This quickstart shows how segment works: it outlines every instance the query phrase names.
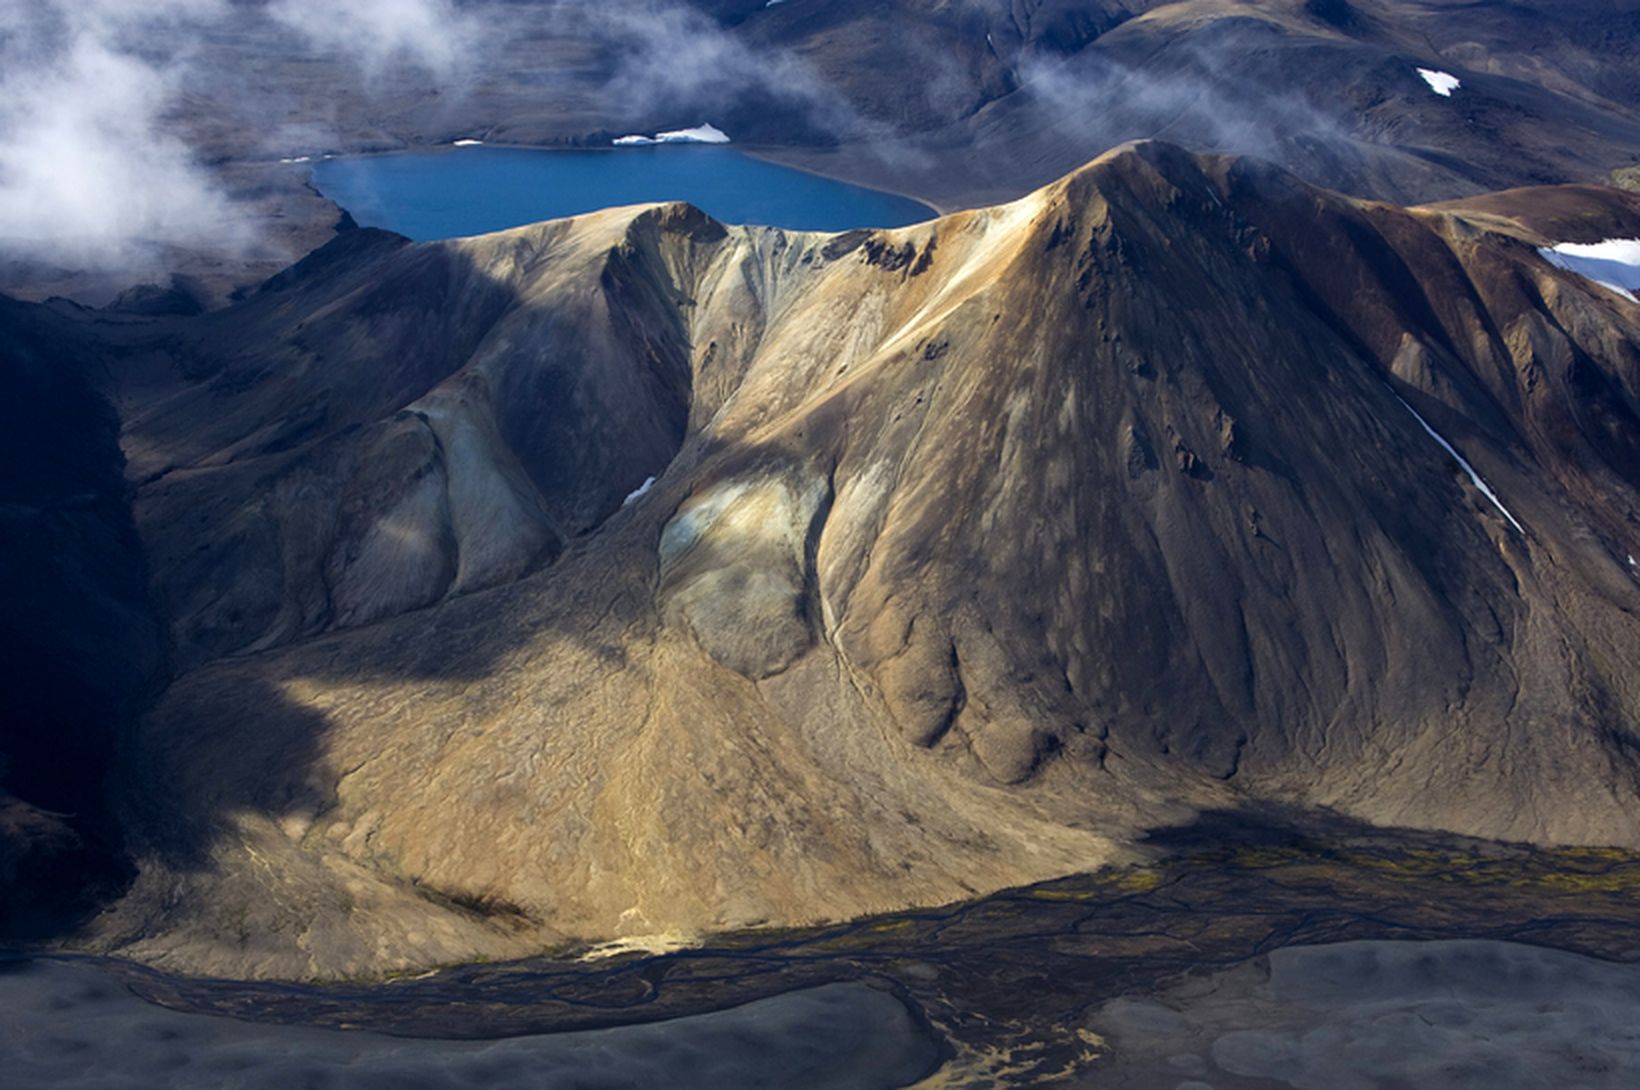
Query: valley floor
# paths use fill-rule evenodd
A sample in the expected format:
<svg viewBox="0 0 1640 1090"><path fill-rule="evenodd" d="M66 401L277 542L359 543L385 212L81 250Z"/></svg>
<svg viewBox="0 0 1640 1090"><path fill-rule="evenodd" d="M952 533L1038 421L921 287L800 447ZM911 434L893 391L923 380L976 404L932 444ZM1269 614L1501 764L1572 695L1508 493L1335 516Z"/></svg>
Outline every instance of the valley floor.
<svg viewBox="0 0 1640 1090"><path fill-rule="evenodd" d="M1157 840L1149 864L1033 886L958 906L883 916L828 928L718 936L699 949L589 961L572 951L558 957L454 969L384 984L307 986L180 979L114 961L53 963L0 975L20 1011L65 994L119 1028L108 1040L175 1030L208 1042L192 1056L288 1073L292 1048L342 1086L365 1085L412 1060L424 1086L458 1086L477 1069L532 1070L549 1085L597 1072L613 1086L641 1085L655 1049L667 1058L670 1086L777 1077L783 1087L837 1086L1026 1087L1054 1078L1069 1086L1240 1088L1350 1086L1629 1086L1640 1067L1640 972L1633 937L1640 924L1640 856L1596 850L1555 851L1342 824L1324 830L1222 813ZM4 1060L92 1074L114 1060L87 1045L77 1051L25 1017L0 1042ZM800 1066L773 1075L756 1067L765 1046ZM178 1014L122 1002L116 982ZM392 1046L391 1037L445 1039ZM142 1062L160 1062L161 1046L151 1045ZM344 1042L333 1030L367 1030Z"/></svg>

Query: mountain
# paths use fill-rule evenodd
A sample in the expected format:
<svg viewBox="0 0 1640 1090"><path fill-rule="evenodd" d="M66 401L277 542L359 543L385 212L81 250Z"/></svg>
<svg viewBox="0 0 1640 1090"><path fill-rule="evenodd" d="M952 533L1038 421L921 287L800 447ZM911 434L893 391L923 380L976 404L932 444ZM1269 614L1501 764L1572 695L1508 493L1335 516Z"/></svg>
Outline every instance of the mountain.
<svg viewBox="0 0 1640 1090"><path fill-rule="evenodd" d="M1247 5L1211 0L939 4L910 2L889 5L862 3L779 5L746 26L762 47L790 49L846 95L867 129L887 129L889 145L869 154L794 153L795 160L912 193L948 208L1006 199L1049 181L1122 140L1159 137L1199 150L1251 154L1277 162L1309 181L1350 193L1401 202L1428 201L1529 184L1601 180L1634 162L1640 145L1639 8L1610 0L1556 4L1382 0L1292 0ZM885 54L908 45L930 77L907 88ZM1420 70L1452 75L1461 86L1444 96L1427 83ZM953 156L962 156L963 171L946 169Z"/></svg>
<svg viewBox="0 0 1640 1090"><path fill-rule="evenodd" d="M1640 198L1600 186L1517 191L1436 207L1404 208L1320 190L1269 164L1146 143L1121 147L1025 199L900 230L821 235L725 226L682 204L620 209L474 239L417 245L378 231L350 231L229 309L197 316L81 321L110 361L140 536L179 673L123 745L119 802L140 874L87 941L169 968L241 976L350 976L608 938L655 944L704 930L798 923L948 901L1129 858L1146 832L1208 809L1272 802L1390 824L1549 844L1640 846L1640 687L1640 311L1631 300L1544 261L1538 246L1640 235Z"/></svg>

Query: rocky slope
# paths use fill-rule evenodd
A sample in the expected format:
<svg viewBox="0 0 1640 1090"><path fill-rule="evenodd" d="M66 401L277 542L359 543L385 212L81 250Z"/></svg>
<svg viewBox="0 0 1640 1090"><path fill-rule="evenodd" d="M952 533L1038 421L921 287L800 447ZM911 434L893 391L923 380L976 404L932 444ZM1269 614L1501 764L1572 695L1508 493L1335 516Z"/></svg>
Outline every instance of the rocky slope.
<svg viewBox="0 0 1640 1090"><path fill-rule="evenodd" d="M1125 854L1146 829L1247 800L1336 809L1366 820L1549 843L1637 845L1640 554L1640 307L1539 258L1538 244L1640 234L1636 199L1598 187L1503 194L1467 205L1406 209L1328 194L1264 164L1146 144L1119 149L1025 200L898 231L821 236L722 226L686 206L631 208L438 245L355 231L223 313L99 327L116 360L137 523L183 670L136 732L122 778L142 875L89 941L174 968L240 975L346 975L529 951L559 940L669 941L695 931L834 918L951 899L1100 865Z"/></svg>

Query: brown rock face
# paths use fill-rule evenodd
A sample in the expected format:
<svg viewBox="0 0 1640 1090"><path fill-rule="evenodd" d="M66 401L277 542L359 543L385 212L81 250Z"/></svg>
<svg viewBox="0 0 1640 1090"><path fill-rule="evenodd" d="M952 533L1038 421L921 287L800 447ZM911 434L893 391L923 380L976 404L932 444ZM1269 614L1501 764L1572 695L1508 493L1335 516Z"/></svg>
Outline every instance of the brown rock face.
<svg viewBox="0 0 1640 1090"><path fill-rule="evenodd" d="M139 781L168 787L131 805L149 846L142 877L100 941L170 966L272 975L354 973L537 948L556 937L607 938L812 920L951 899L1100 864L1146 828L1241 798L1330 807L1370 820L1532 841L1640 845L1635 735L1640 679L1640 308L1537 257L1566 219L1527 221L1532 195L1420 211L1343 199L1261 165L1148 144L1121 149L1019 203L860 238L721 227L683 207L628 209L441 245L352 240L223 314L157 326L125 391L138 517L177 638L194 662L142 725ZM1614 190L1582 189L1569 206L1640 236L1640 204Z"/></svg>

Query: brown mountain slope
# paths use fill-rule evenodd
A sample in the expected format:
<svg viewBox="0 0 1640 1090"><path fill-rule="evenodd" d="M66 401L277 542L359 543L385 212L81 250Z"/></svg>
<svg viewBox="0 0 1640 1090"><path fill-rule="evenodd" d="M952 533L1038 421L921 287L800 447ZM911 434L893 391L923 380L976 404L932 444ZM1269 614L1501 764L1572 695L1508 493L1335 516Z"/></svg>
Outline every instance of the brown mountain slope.
<svg viewBox="0 0 1640 1090"><path fill-rule="evenodd" d="M627 209L476 239L416 247L369 235L328 250L222 316L152 325L132 351L125 407L139 522L181 646L202 664L174 682L135 740L130 815L149 843L142 878L97 941L170 966L263 975L356 973L532 949L557 937L611 938L826 918L939 901L1102 864L1145 829L1242 798L1335 808L1369 820L1544 842L1640 845L1637 775L1640 507L1640 309L1537 257L1552 222L1515 219L1505 197L1475 209L1407 210L1320 192L1271 167L1149 144L1121 149L1023 201L904 230L827 237L721 226L683 206ZM1640 205L1613 190L1567 195L1565 217L1640 235Z"/></svg>

